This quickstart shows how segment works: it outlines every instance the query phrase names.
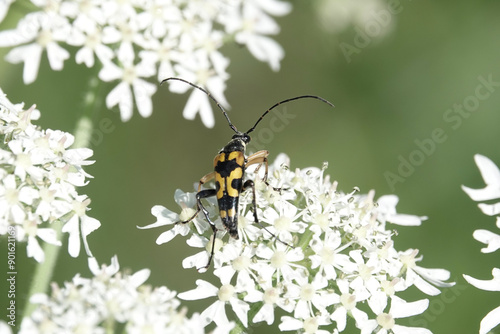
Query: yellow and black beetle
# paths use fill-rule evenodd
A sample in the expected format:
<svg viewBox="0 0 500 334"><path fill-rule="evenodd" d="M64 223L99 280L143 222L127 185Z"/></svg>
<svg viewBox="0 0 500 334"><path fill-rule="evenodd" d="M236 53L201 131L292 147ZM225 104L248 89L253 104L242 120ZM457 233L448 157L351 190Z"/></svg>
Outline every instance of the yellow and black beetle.
<svg viewBox="0 0 500 334"><path fill-rule="evenodd" d="M253 180L247 180L243 183L244 174L247 167L256 164L264 164L265 170L263 181L267 183L268 167L268 158L269 152L265 150L261 150L245 158L245 152L246 146L251 140L249 135L256 127L266 114L281 104L295 100L306 98L314 98L326 103L333 107L332 103L318 96L312 95L304 95L287 99L277 103L264 112L254 125L247 132L240 132L231 122L227 113L217 100L206 90L186 80L179 78L172 77L164 80L160 84L170 80L176 80L181 81L203 92L213 100L226 118L230 127L235 133L229 143L222 148L214 159L214 171L203 176L199 182L198 191L196 195L197 205L197 209L193 216L187 220L176 222L184 224L190 222L202 211L213 231L212 249L206 266L198 269L200 271L208 268L213 257L217 230L214 223L210 220L208 211L203 205L200 199L216 196L218 202L219 212L222 222L231 237L235 239L239 239L238 228L238 206L240 193L245 190L251 187L253 192L253 210L255 222L264 228L258 220L255 196L256 194ZM207 189L201 190L202 185L215 178L215 189ZM268 232L274 237L274 233Z"/></svg>

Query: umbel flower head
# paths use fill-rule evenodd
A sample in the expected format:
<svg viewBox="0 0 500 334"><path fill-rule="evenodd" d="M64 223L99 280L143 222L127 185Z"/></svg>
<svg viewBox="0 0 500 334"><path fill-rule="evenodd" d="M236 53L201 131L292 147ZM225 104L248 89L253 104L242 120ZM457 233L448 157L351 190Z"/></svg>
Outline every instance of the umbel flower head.
<svg viewBox="0 0 500 334"><path fill-rule="evenodd" d="M13 47L6 56L6 60L12 63L24 63L23 81L27 84L32 83L37 77L42 57L45 52L51 69L57 71L62 70L66 61L74 56L75 62L90 67L98 67L100 79L105 82L118 82L105 98L108 109L118 105L123 122L130 119L135 105L141 116L148 117L152 112L151 96L156 92L157 85L149 82L149 78L155 78L159 81L172 76L177 76L206 87L227 107L224 97L225 83L229 76L226 70L230 60L219 51L223 45L231 41L244 45L256 59L268 63L273 70L278 70L284 51L278 43L268 36L279 33L279 27L272 17L285 15L291 11L291 4L277 0L208 0L200 1L178 0L51 0L47 1L31 1L35 9L20 20L15 28L0 32L0 47ZM213 127L214 119L208 99L195 91L189 99L184 111L184 118L192 119L199 113L205 126ZM11 6L17 6L11 1L0 1L0 23ZM182 94L188 89L172 83L171 90ZM76 52L73 56L68 50L75 48Z"/></svg>
<svg viewBox="0 0 500 334"><path fill-rule="evenodd" d="M480 202L478 206L483 213L489 216L495 216L496 227L500 229L500 202L491 204L490 201L500 199L500 169L488 158L477 153L474 158L477 165L480 171L486 186L481 189L474 189L464 186L461 187L469 196L472 200ZM484 253L491 253L500 249L500 235L485 229L474 230L473 237L477 240L487 246L480 250ZM500 268L492 268L492 280L483 280L477 279L468 275L463 275L468 283L479 289L487 291L500 291ZM500 324L500 306L488 313L481 321L479 334L484 334L488 333Z"/></svg>
<svg viewBox="0 0 500 334"><path fill-rule="evenodd" d="M231 318L242 328L248 328L251 323L265 322L270 325L278 321L280 330L310 333L335 333L344 331L350 322L363 333L405 333L411 330L420 333L431 333L426 329L405 327L396 323L397 319L422 313L428 306L428 300L406 301L397 295L413 286L428 295L440 294L439 288L453 286L443 281L449 280L449 272L443 269L427 269L418 265L422 258L415 249L400 251L395 248L389 224L417 226L426 218L397 213L396 208L398 199L395 195L383 196L375 201L373 191L361 196L358 189L343 194L324 172L327 167L290 170L289 158L282 153L270 168L269 184L259 181L262 176L250 171L247 175L256 182L256 211L262 226L255 225L251 191L241 193L238 226L240 240L228 237L219 217L215 198L207 198L204 204L217 228L213 265L215 274L221 281L216 285L199 278L195 289L178 294L179 298L189 300L212 298L213 303L200 314L205 326L213 322L218 326L226 326ZM212 231L201 214L190 223L178 224L193 215L196 206L195 193L185 193L179 190L174 195L182 211L178 214L161 206L153 207L152 212L158 221L144 228L169 227L157 239L158 244L166 243L179 235L189 238L186 243L199 251L183 261L184 268L199 268L205 266L212 248ZM288 314L277 321L274 313L278 307Z"/></svg>
<svg viewBox="0 0 500 334"><path fill-rule="evenodd" d="M92 256L86 240L87 235L99 227L100 222L86 215L91 200L85 195L78 194L76 188L85 185L90 176L81 168L94 162L87 160L92 154L92 150L85 148L71 148L75 138L70 134L59 130L42 129L32 124L30 120L38 118L39 112L33 106L24 111L22 104L15 105L11 103L0 88L0 235L8 234L18 241L27 243L27 255L39 262L44 262L44 252L39 244L39 240L56 245L62 245L57 235L60 229L53 227L57 224L63 224L62 231L68 233L68 253L75 258L79 254L82 240L88 256Z"/></svg>
<svg viewBox="0 0 500 334"><path fill-rule="evenodd" d="M175 297L176 293L164 286L155 288L144 284L151 272L146 268L133 274L120 273L116 255L111 261L111 265L99 267L95 258L89 258L89 266L94 276L90 278L85 278L78 274L69 282L60 287L54 283L50 295L38 294L31 297L31 302L38 306L30 316L23 319L20 332L28 334L37 333L98 333L113 332L113 329L122 327L125 333L178 333L203 334L203 329L198 313L188 318L186 308L179 308L181 302Z"/></svg>

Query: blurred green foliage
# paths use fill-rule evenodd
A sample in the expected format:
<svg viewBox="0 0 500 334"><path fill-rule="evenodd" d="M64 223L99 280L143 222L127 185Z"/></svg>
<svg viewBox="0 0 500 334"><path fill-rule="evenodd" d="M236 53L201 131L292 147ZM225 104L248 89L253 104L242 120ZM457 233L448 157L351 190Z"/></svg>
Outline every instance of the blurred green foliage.
<svg viewBox="0 0 500 334"><path fill-rule="evenodd" d="M279 100L303 94L317 94L333 102L337 108L332 110L316 101L304 100L285 105L287 112L297 116L261 147L271 151L271 161L280 152L286 152L291 158L292 167L321 166L324 160L329 162L328 172L345 192L357 185L363 193L375 188L377 195L396 193L400 199L399 212L430 217L421 227L393 227L398 232L395 241L396 249L418 248L423 256L422 267L449 269L458 286L432 299L429 311L406 324L424 326L436 333L478 333L479 322L486 313L498 306L498 294L481 291L467 285L462 277L463 273L484 279L491 279L491 269L498 264L498 253L480 254L481 245L471 237L475 229L483 228L495 231L495 218L486 217L459 187L463 184L475 188L483 188L483 182L473 159L474 154L481 153L500 165L500 87L496 87L467 117L447 121L446 117L460 115L449 110L474 95L480 81L478 77L500 82L500 4L496 1L401 1L402 10L392 17L394 26L387 36L372 41L347 61L340 46L342 42L355 45L356 31L352 26L337 34L325 32L320 26L312 1L295 1L293 13L278 20L282 31L276 38L287 52L280 71L275 73L236 45L225 46L224 52L231 58L226 95L231 105L230 116L234 124L244 130L252 125L263 111ZM181 260L192 253L180 236L168 244L157 246L154 241L162 229L139 230L135 227L155 222L149 210L157 203L177 211L173 197L175 189L191 190L198 179L211 170L214 154L229 140L232 133L221 114L216 111L216 127L206 129L199 120L187 121L180 115L187 97L173 94L161 86L154 98L154 113L149 119L143 119L136 113L130 122L121 123L117 110L107 110L103 104L94 121L97 125L104 119L112 124L112 131L97 131L94 135L94 164L86 169L95 178L81 191L92 199L90 215L100 220L103 226L89 237L89 242L100 263L108 263L114 254L118 255L121 267L136 271L147 266L153 271L148 283L166 286L180 292L194 288L197 278L211 280L210 275L182 269ZM84 93L89 81L96 73L66 60L63 72L53 72L48 67L45 55L36 82L26 87L22 82L22 65L7 64L3 59L8 50L0 49L0 85L12 102L36 103L43 115L39 123L42 127L72 131L78 119ZM77 259L71 259L67 253L62 251L54 279L60 284L77 274L90 275L83 254ZM34 265L32 259L18 263L18 291L26 291ZM388 173L398 174L402 160L416 162L404 177L391 185L387 180ZM212 302L186 303L192 312L198 311ZM12 26L17 21L15 12L0 27ZM405 295L410 300L424 298L417 290ZM436 129L441 129L440 142L430 141ZM265 326L259 326L259 333L275 333L276 329L265 330ZM426 154L415 142L428 143ZM24 246L19 245L18 260L25 254ZM259 127L270 126L265 119ZM2 269L6 261L0 259Z"/></svg>

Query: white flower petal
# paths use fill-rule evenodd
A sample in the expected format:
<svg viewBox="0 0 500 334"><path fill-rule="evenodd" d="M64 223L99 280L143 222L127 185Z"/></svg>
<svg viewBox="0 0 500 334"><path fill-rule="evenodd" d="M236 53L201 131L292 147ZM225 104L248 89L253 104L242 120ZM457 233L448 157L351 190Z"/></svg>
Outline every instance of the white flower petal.
<svg viewBox="0 0 500 334"><path fill-rule="evenodd" d="M482 203L478 204L478 206L484 214L489 215L487 216L492 216L500 214L500 201L499 203L491 204L486 204Z"/></svg>
<svg viewBox="0 0 500 334"><path fill-rule="evenodd" d="M231 303L232 309L236 314L239 319L246 329L247 326L248 328L248 312L250 308L248 304L241 300L235 298L231 298L229 302Z"/></svg>
<svg viewBox="0 0 500 334"><path fill-rule="evenodd" d="M488 313L481 321L479 334L486 334L488 333L494 328L500 324L500 306L499 306Z"/></svg>
<svg viewBox="0 0 500 334"><path fill-rule="evenodd" d="M215 296L218 294L218 288L212 284L199 278L196 282L197 288L184 292L178 294L178 298L185 300L197 300Z"/></svg>
<svg viewBox="0 0 500 334"><path fill-rule="evenodd" d="M142 269L135 273L131 276L131 281L136 288L140 286L147 281L151 273L151 270L147 269Z"/></svg>
<svg viewBox="0 0 500 334"><path fill-rule="evenodd" d="M88 235L100 227L100 222L96 219L85 215L81 217L81 230L84 246L85 249L88 256L92 256L92 254L88 245L87 238Z"/></svg>
<svg viewBox="0 0 500 334"><path fill-rule="evenodd" d="M47 56L49 61L50 67L54 70L58 71L63 69L63 65L65 60L69 58L69 52L60 46L56 43L49 43L47 46Z"/></svg>
<svg viewBox="0 0 500 334"><path fill-rule="evenodd" d="M79 254L80 250L80 241L79 224L79 220L77 215L73 215L70 219L62 228L62 232L69 234L68 241L68 252L71 256L76 258Z"/></svg>
<svg viewBox="0 0 500 334"><path fill-rule="evenodd" d="M482 201L500 198L500 171L496 165L488 158L477 153L474 157L476 163L480 171L484 181L486 183L486 187L482 189L474 189L464 186L462 188L473 200L478 201Z"/></svg>
<svg viewBox="0 0 500 334"><path fill-rule="evenodd" d="M429 330L424 328L410 327L398 325L394 325L394 327L392 329L393 333L396 334L431 334L433 333Z"/></svg>
<svg viewBox="0 0 500 334"><path fill-rule="evenodd" d="M12 63L18 63L22 61L24 62L23 77L23 83L28 84L34 82L38 74L39 67L42 53L43 50L41 46L37 44L29 44L12 49L5 57L6 60Z"/></svg>
<svg viewBox="0 0 500 334"><path fill-rule="evenodd" d="M500 269L496 268L495 267L492 271L493 279L491 280L480 280L467 275L463 275L467 282L472 285L479 289L487 291L500 291Z"/></svg>
<svg viewBox="0 0 500 334"><path fill-rule="evenodd" d="M156 91L156 85L140 79L135 79L132 85L134 92L135 99L140 115L144 117L149 117L153 110L152 102L151 97Z"/></svg>
<svg viewBox="0 0 500 334"><path fill-rule="evenodd" d="M106 104L108 108L111 108L118 104L120 111L120 115L123 122L128 121L132 116L133 106L133 102L132 93L129 85L125 82L121 82L106 96Z"/></svg>
<svg viewBox="0 0 500 334"><path fill-rule="evenodd" d="M475 230L473 234L474 239L487 245L487 247L481 249L481 252L486 253L491 253L499 249L500 249L500 235L499 235L487 230L479 229L481 230Z"/></svg>
<svg viewBox="0 0 500 334"><path fill-rule="evenodd" d="M281 322L278 328L282 331L286 331L295 330L303 328L303 322L297 319L287 316L282 316L281 318Z"/></svg>
<svg viewBox="0 0 500 334"><path fill-rule="evenodd" d="M210 322L212 321L216 323L218 327L221 326L228 326L229 322L227 317L225 313L225 303L220 301L217 301L214 303L202 312L201 315L202 318L206 319L205 321L209 323Z"/></svg>
<svg viewBox="0 0 500 334"><path fill-rule="evenodd" d="M29 257L33 257L36 261L40 263L44 262L45 255L43 250L40 246L38 242L35 237L30 237L28 238L27 249L27 256Z"/></svg>
<svg viewBox="0 0 500 334"><path fill-rule="evenodd" d="M394 318L403 318L420 314L424 312L428 308L429 304L429 299L424 299L412 302L407 302L397 296L393 296L392 299L390 313Z"/></svg>
<svg viewBox="0 0 500 334"><path fill-rule="evenodd" d="M396 214L389 217L388 217L387 221L391 223L403 226L420 226L423 220L424 220L428 217L419 217L414 215L402 214Z"/></svg>
<svg viewBox="0 0 500 334"><path fill-rule="evenodd" d="M57 233L54 229L48 228L39 228L37 231L37 236L41 239L46 242L54 245L61 246L62 242L57 239Z"/></svg>

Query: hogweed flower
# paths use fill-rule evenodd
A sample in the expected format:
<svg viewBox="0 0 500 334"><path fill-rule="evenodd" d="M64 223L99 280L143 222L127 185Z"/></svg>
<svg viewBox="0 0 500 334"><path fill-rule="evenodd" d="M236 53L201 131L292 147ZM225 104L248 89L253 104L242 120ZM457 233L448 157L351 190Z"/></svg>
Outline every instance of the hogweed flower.
<svg viewBox="0 0 500 334"><path fill-rule="evenodd" d="M152 98L157 86L147 81L156 79L160 82L167 77L178 76L205 87L227 107L227 102L224 97L225 83L229 76L226 70L230 60L221 51L222 46L234 41L247 47L250 53L260 61L266 62L276 72L285 53L280 45L269 36L279 33L279 27L272 17L287 15L291 9L290 4L279 0L210 0L199 2L184 0L134 0L128 1L108 0L104 1L86 0L59 0L55 1L31 1L35 10L21 19L15 28L0 32L0 47L12 48L5 57L9 63L24 63L23 79L26 84L34 82L38 75L42 54L46 53L51 70L60 71L66 62L71 59L90 68L95 66L99 72L99 79L105 82L118 82L105 98L108 109L118 105L123 122L130 119L135 105L141 116L148 117L152 112ZM194 90L182 114L188 119L193 119L198 113L206 127L214 127L213 113L207 98L199 99L199 92ZM0 23L12 6L18 5L10 1L0 1ZM184 93L187 88L179 88L173 83L169 88L174 92Z"/></svg>
<svg viewBox="0 0 500 334"><path fill-rule="evenodd" d="M396 208L398 199L395 195L382 196L375 202L373 190L366 195L358 195L358 188L347 194L337 190L337 182L331 182L325 171L326 167L290 170L288 158L283 153L269 168L269 186L261 181L263 171L247 171L247 177L256 181L256 209L262 228L254 222L252 192L243 192L240 197L238 228L240 239L225 237L226 232L219 217L215 197L204 199L204 205L218 230L213 264L215 276L219 277L220 285L215 285L200 278L196 282L197 288L178 294L179 298L189 300L211 298L215 301L200 314L201 320L205 325L215 322L217 326L225 325L233 318L241 328L248 328L252 323L265 322L270 325L276 321L274 311L278 307L288 314L282 317L278 328L284 331L298 330L307 333L335 333L344 331L349 320L364 333L402 333L408 330L430 333L427 329L409 328L397 324L397 319L422 313L428 306L428 299L408 302L396 295L414 285L427 295L437 295L440 288L454 285L443 281L449 280L450 273L443 269L426 269L417 265L422 259L417 250L400 251L395 249L389 224L416 226L427 218L397 213ZM177 190L174 197L183 210L177 214L161 206L155 206L152 211L158 221L144 228L168 227L157 239L158 245L167 242L179 235L189 237L188 244L202 251L182 262L185 268L199 268L206 265L211 249L213 234L202 214L187 224L175 224L192 216L196 206L195 193L187 193Z"/></svg>
<svg viewBox="0 0 500 334"><path fill-rule="evenodd" d="M474 158L484 181L487 186L482 189L474 189L464 186L462 188L472 200L479 202L491 201L500 199L500 169L488 158L482 155L476 154ZM500 235L484 229L474 230L473 237L477 240L487 246L480 250L484 253L492 253L500 248ZM500 291L500 268L493 268L492 273L493 278L490 280L480 280L467 275L463 275L467 282L477 288L487 291ZM500 324L500 306L488 313L481 321L479 334L484 334L488 333ZM489 216L496 216L496 227L500 229L500 202L494 204L484 203L477 204L483 213Z"/></svg>
<svg viewBox="0 0 500 334"><path fill-rule="evenodd" d="M88 160L93 152L87 148L71 148L75 138L70 134L59 130L42 129L30 122L40 116L34 105L25 111L22 104L13 105L0 90L0 235L15 235L17 242L27 242L27 255L39 262L44 262L45 255L39 241L61 246L59 233L61 227L55 227L62 224L62 232L68 233L68 253L75 258L80 252L82 240L87 254L92 256L86 239L89 234L100 226L99 221L87 215L90 199L86 196L78 193L77 188L85 185L89 176L82 167L94 163Z"/></svg>
<svg viewBox="0 0 500 334"><path fill-rule="evenodd" d="M144 269L132 274L121 273L116 256L111 259L111 264L99 267L95 258L89 258L89 267L94 276L90 278L85 278L78 274L69 282L65 282L61 287L53 282L50 294L38 294L31 297L31 302L38 305L30 316L23 319L19 333L105 333L121 327L127 333L204 333L199 314L194 314L191 318L187 317L187 310L176 297L176 293L163 286L155 288L144 284L150 274L149 269Z"/></svg>

